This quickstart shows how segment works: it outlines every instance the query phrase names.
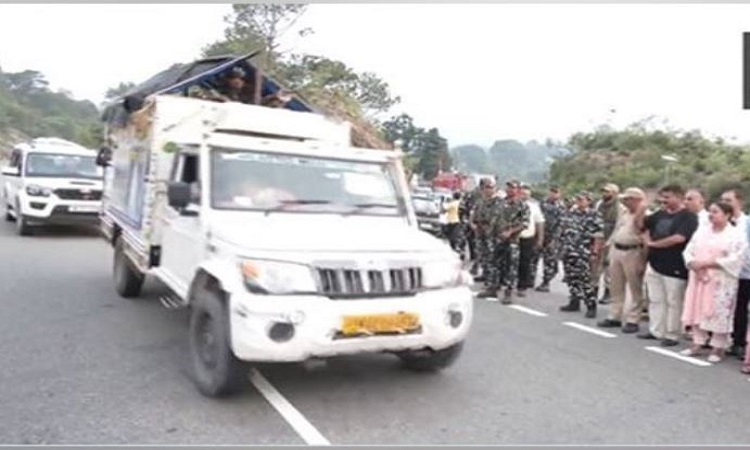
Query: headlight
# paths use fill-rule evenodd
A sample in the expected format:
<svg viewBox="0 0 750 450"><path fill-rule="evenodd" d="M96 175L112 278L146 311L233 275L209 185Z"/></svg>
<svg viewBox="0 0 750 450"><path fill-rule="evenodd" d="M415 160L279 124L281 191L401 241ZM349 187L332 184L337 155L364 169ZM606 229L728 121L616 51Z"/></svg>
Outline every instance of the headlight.
<svg viewBox="0 0 750 450"><path fill-rule="evenodd" d="M313 293L318 290L310 268L301 264L261 260L241 260L240 268L244 283L247 289L254 293L269 294Z"/></svg>
<svg viewBox="0 0 750 450"><path fill-rule="evenodd" d="M48 197L52 194L52 189L36 185L28 185L26 188L26 193L31 196L35 196Z"/></svg>
<svg viewBox="0 0 750 450"><path fill-rule="evenodd" d="M436 288L453 287L458 286L464 283L460 261L447 260L445 261L436 261L425 264L423 268L423 283L426 288Z"/></svg>

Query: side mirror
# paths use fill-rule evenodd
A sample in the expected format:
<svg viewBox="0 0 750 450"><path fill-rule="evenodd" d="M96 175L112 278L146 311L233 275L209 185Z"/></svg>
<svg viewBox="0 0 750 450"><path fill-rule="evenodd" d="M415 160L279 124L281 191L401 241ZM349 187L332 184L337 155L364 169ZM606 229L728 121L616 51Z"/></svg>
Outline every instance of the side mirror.
<svg viewBox="0 0 750 450"><path fill-rule="evenodd" d="M191 199L191 193L190 184L183 182L169 182L167 189L168 205L178 210L181 210L189 204Z"/></svg>
<svg viewBox="0 0 750 450"><path fill-rule="evenodd" d="M2 168L2 172L1 170L2 175L7 176L19 176L20 174L20 169L16 167L12 167L9 166Z"/></svg>
<svg viewBox="0 0 750 450"><path fill-rule="evenodd" d="M112 150L107 147L102 147L99 151L96 158L96 165L103 167L108 167L110 164L112 156Z"/></svg>

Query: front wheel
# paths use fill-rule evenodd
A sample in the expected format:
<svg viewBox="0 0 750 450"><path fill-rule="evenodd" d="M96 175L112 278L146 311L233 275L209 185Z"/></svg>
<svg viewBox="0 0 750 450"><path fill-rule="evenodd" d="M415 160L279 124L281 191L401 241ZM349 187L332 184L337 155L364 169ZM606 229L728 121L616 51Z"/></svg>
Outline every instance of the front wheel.
<svg viewBox="0 0 750 450"><path fill-rule="evenodd" d="M16 231L19 236L28 236L32 234L32 228L27 219L20 213L18 209L16 211Z"/></svg>
<svg viewBox="0 0 750 450"><path fill-rule="evenodd" d="M194 384L203 395L214 398L227 396L240 391L247 383L248 365L237 359L231 348L230 342L231 336L228 310L218 293L200 290L193 296L189 330L189 342Z"/></svg>
<svg viewBox="0 0 750 450"><path fill-rule="evenodd" d="M397 354L407 369L417 371L424 371L433 372L447 368L455 363L462 351L463 347L463 341L438 351L430 350L408 351Z"/></svg>

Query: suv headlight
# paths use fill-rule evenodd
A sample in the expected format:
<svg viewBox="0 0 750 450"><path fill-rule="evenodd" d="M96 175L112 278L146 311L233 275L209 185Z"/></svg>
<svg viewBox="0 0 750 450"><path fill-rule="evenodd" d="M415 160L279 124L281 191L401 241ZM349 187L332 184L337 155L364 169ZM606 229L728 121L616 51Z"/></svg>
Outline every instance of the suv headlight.
<svg viewBox="0 0 750 450"><path fill-rule="evenodd" d="M435 261L427 263L423 266L423 283L426 288L435 288L456 287L465 284L460 261L447 260L443 261Z"/></svg>
<svg viewBox="0 0 750 450"><path fill-rule="evenodd" d="M53 193L51 188L44 187L37 185L28 185L25 190L27 194L31 196L48 197Z"/></svg>
<svg viewBox="0 0 750 450"><path fill-rule="evenodd" d="M262 294L315 293L318 289L311 269L307 266L301 264L264 260L253 260L245 259L240 262L240 269L245 286L251 292Z"/></svg>

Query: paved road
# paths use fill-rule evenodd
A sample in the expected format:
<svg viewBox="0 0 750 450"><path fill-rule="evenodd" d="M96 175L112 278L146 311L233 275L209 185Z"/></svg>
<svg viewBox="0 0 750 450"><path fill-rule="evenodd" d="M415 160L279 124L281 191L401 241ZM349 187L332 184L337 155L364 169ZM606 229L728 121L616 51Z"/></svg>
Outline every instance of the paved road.
<svg viewBox="0 0 750 450"><path fill-rule="evenodd" d="M643 341L614 332L609 338L563 324L569 321L594 326L580 314L564 315L556 310L565 300L560 286L551 294L533 296L522 301L530 312L479 299L474 327L461 361L449 370L433 376L402 371L395 357L385 356L336 358L323 365L262 366L258 370L303 418L282 415L250 381L246 393L231 400L215 401L200 396L186 376L186 312L165 309L157 300L162 288L149 284L143 299L128 301L115 296L110 279L111 251L95 234L54 230L45 235L26 238L15 237L10 224L0 223L0 353L3 357L0 384L0 444L305 444L311 432L292 427L307 423L331 444L741 444L750 442L746 401L750 384L738 371L738 360L705 367L647 350Z"/></svg>

